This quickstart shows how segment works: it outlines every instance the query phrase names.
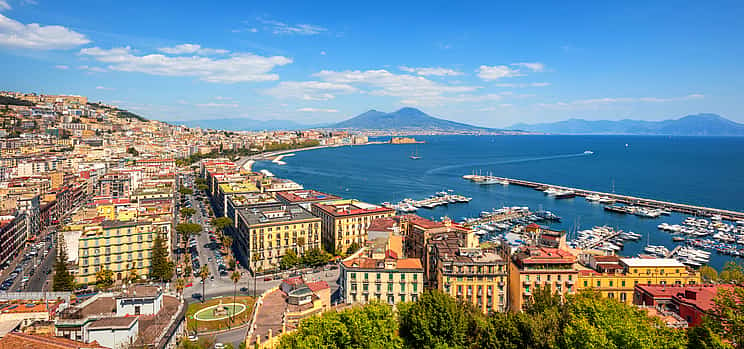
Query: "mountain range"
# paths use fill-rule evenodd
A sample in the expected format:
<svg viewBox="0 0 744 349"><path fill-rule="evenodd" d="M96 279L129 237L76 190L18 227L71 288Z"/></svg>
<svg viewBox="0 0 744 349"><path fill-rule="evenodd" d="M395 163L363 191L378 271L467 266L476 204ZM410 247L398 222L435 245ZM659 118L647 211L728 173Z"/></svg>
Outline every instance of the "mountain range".
<svg viewBox="0 0 744 349"><path fill-rule="evenodd" d="M616 121L604 120L598 120L570 119L562 121L549 123L527 124L521 123L513 125L509 129L533 132L559 134L618 134L651 135L700 136L744 136L744 124L738 123L715 114L696 114L674 119L659 121L649 121L625 119Z"/></svg>
<svg viewBox="0 0 744 349"><path fill-rule="evenodd" d="M498 132L502 130L465 124L444 119L433 117L415 108L406 107L390 113L387 113L375 110L371 110L350 119L327 126L328 128L341 129L376 130L387 130L414 131L418 130L427 131L460 132Z"/></svg>

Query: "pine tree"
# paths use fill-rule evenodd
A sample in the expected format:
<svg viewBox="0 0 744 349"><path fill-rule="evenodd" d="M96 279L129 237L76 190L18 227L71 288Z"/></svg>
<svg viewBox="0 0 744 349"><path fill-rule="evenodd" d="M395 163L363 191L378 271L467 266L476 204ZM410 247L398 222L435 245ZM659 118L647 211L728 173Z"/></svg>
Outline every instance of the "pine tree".
<svg viewBox="0 0 744 349"><path fill-rule="evenodd" d="M153 243L151 259L151 270L150 277L158 281L169 281L173 276L173 263L168 260L168 253L165 246L163 238L158 233Z"/></svg>
<svg viewBox="0 0 744 349"><path fill-rule="evenodd" d="M55 273L53 279L53 291L73 291L75 288L74 278L67 269L67 256L66 249L62 235L58 233L57 250L57 254L54 269L55 267Z"/></svg>

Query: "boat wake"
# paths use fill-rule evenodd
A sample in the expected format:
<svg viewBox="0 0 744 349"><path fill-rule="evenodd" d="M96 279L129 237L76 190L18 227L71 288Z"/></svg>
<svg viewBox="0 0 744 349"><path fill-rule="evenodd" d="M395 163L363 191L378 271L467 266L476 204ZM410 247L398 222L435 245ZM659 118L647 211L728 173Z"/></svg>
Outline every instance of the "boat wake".
<svg viewBox="0 0 744 349"><path fill-rule="evenodd" d="M424 174L429 175L438 174L443 172L461 168L475 168L496 165L519 163L550 160L578 157L585 157L586 153L576 153L572 154L566 154L549 156L535 157L516 159L489 162L475 163L468 163L444 166L428 170Z"/></svg>

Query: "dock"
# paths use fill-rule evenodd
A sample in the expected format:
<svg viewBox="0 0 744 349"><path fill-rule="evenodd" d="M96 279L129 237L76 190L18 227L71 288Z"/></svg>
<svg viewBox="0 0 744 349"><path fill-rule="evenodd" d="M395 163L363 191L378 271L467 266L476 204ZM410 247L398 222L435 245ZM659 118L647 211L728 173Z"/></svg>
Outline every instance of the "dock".
<svg viewBox="0 0 744 349"><path fill-rule="evenodd" d="M676 247L665 256L665 258L671 258L685 245L677 245Z"/></svg>
<svg viewBox="0 0 744 349"><path fill-rule="evenodd" d="M720 215L723 220L735 221L744 219L744 212L735 211L705 207L664 201L618 194L595 191L549 184L531 181L501 177L487 176L491 178L502 181L506 183L535 189L538 188L554 188L560 190L566 190L574 192L576 196L580 196L584 197L592 195L597 195L610 198L619 203L636 206L641 206L651 208L656 208L664 210L699 216L707 216ZM471 180L475 177L486 177L484 176L467 176Z"/></svg>

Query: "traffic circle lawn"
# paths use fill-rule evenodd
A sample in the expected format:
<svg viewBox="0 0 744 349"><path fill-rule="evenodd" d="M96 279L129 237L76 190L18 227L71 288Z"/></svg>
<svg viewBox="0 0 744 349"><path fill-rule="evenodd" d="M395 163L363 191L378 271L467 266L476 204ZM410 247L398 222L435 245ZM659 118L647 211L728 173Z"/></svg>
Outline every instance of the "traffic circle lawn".
<svg viewBox="0 0 744 349"><path fill-rule="evenodd" d="M190 304L186 312L187 328L190 333L197 332L207 332L228 329L243 325L250 320L251 315L255 300L253 297L241 296L236 297L234 302L232 296L227 296Z"/></svg>

